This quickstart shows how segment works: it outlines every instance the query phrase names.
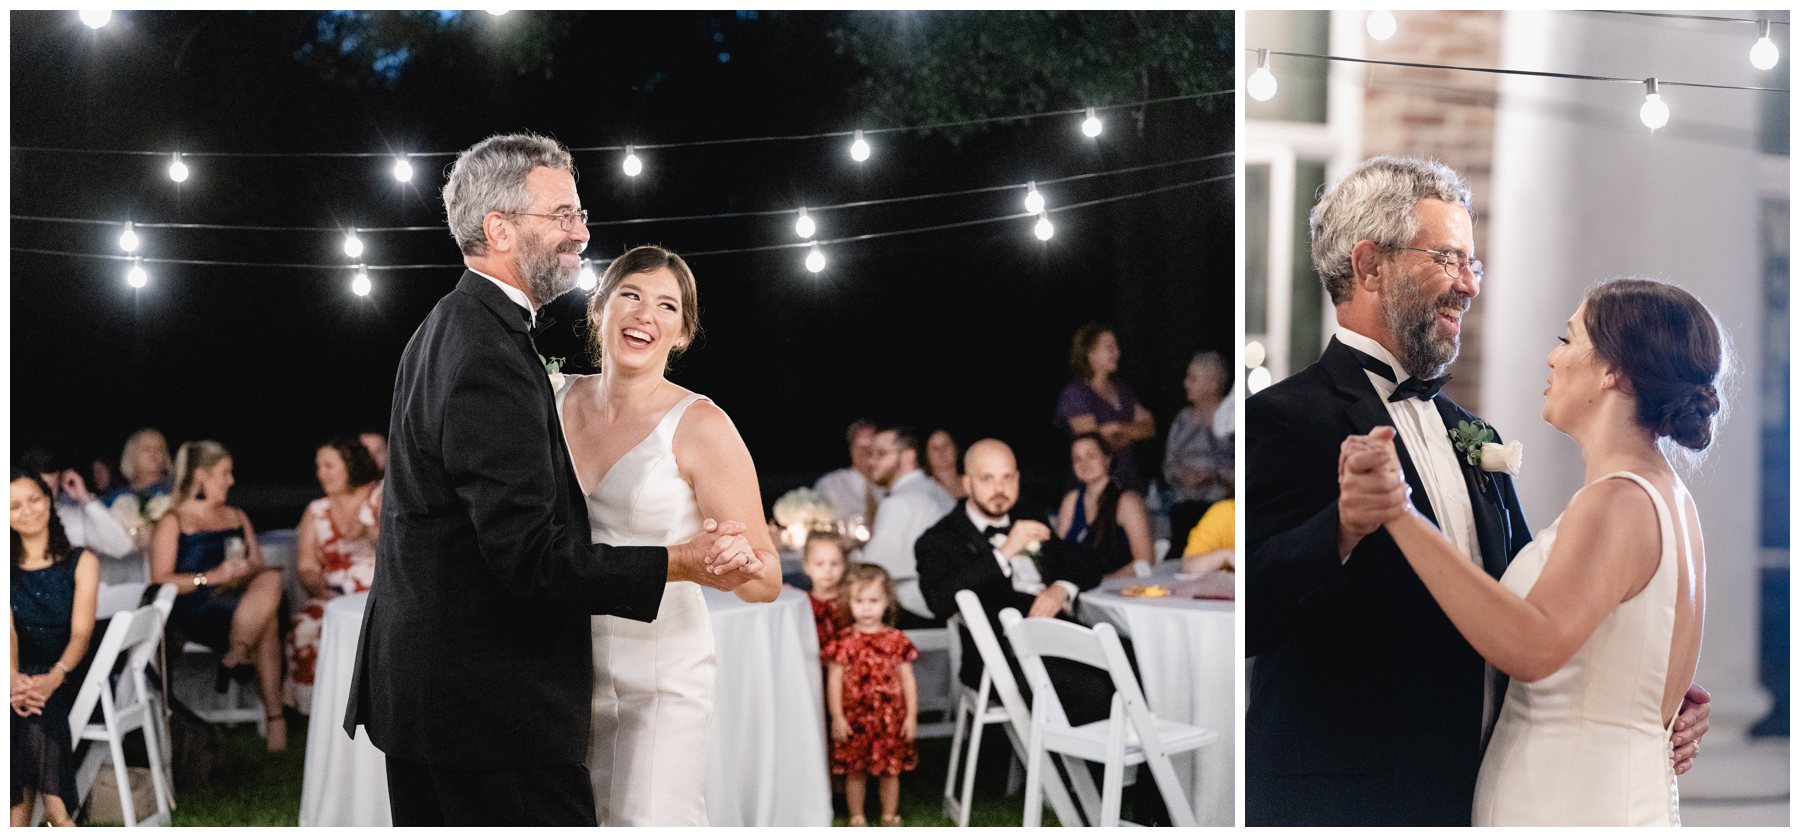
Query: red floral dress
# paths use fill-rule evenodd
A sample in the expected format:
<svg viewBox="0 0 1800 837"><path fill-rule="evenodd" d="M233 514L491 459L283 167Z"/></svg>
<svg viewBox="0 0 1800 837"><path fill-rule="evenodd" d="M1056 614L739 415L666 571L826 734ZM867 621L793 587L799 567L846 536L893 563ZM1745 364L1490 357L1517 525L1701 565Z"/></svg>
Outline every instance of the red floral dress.
<svg viewBox="0 0 1800 837"><path fill-rule="evenodd" d="M813 596L809 592L808 597L810 602L818 638L818 645L822 653L836 635L839 627L836 616L838 603L836 598L820 599Z"/></svg>
<svg viewBox="0 0 1800 837"><path fill-rule="evenodd" d="M832 740L831 771L835 774L895 775L916 768L918 760L914 742L903 739L902 730L908 714L898 665L916 660L920 653L904 633L888 625L876 633L864 633L851 626L840 630L822 654L827 661L843 665L842 708L851 733L845 741Z"/></svg>
<svg viewBox="0 0 1800 837"><path fill-rule="evenodd" d="M375 559L375 528L380 515L383 483L376 482L366 502L358 510L356 538L341 532L330 514L330 499L321 497L308 506L303 524L314 528L325 589L321 596L309 599L294 617L288 643L288 674L285 703L309 715L318 649L326 602L339 595L369 591L373 578Z"/></svg>

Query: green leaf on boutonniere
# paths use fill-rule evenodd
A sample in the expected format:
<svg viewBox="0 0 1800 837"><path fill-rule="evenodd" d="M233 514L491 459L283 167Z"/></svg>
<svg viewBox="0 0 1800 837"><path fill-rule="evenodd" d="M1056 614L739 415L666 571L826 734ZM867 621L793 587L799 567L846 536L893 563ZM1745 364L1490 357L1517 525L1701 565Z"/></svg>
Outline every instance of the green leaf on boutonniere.
<svg viewBox="0 0 1800 837"><path fill-rule="evenodd" d="M1457 427L1448 432L1454 447L1466 462L1472 467L1480 467L1482 447L1488 443L1497 442L1497 433L1482 420L1469 421L1465 420L1459 422Z"/></svg>

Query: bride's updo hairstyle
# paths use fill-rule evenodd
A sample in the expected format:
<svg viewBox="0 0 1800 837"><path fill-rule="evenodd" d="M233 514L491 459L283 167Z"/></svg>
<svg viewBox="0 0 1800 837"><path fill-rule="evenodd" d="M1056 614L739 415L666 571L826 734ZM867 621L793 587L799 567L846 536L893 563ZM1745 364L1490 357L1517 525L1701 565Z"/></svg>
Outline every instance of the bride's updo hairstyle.
<svg viewBox="0 0 1800 837"><path fill-rule="evenodd" d="M1636 421L1642 426L1691 450L1703 451L1711 444L1718 417L1724 406L1717 388L1727 365L1729 351L1713 313L1692 295L1673 284L1638 278L1611 280L1591 290L1586 298L1584 324L1597 357L1627 377L1636 401Z"/></svg>
<svg viewBox="0 0 1800 837"><path fill-rule="evenodd" d="M690 348L699 337L701 332L698 314L696 281L692 272L680 255L659 246L643 245L629 250L610 262L596 289L589 297L588 312L590 324L589 347L592 365L600 367L602 348L599 324L604 308L625 278L633 275L650 273L662 268L668 268L678 281L682 314L682 328ZM684 347L672 347L670 354L671 363L684 351Z"/></svg>

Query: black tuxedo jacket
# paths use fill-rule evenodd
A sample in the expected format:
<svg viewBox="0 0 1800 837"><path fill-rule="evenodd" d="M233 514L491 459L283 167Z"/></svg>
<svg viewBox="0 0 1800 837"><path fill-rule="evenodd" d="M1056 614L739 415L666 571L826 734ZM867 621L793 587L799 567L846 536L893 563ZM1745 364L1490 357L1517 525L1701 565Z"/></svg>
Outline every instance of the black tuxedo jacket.
<svg viewBox="0 0 1800 837"><path fill-rule="evenodd" d="M375 573L363 624L345 729L364 724L374 744L388 755L433 767L499 769L582 763L589 743L592 672L589 614L612 614L643 621L655 619L665 585L668 553L661 547L620 548L589 544L589 525L562 438L546 374L533 349L528 314L488 279L465 271L455 290L440 301L410 340L398 369L389 435L389 455Z"/></svg>
<svg viewBox="0 0 1800 837"><path fill-rule="evenodd" d="M1010 578L1003 573L994 556L994 548L969 518L963 501L920 536L915 543L915 556L921 592L933 613L946 617L959 611L954 596L961 589L971 589L979 599L997 637L1006 636L997 616L1006 606L1018 609L1022 615L1028 613L1034 597L1014 590ZM1081 546L1054 538L1045 542L1036 562L1044 584L1067 580L1083 591L1098 586L1102 574L1093 554ZM984 666L970 638L965 635L961 679L972 687L977 686ZM1009 643L1001 642L1009 660L1013 659Z"/></svg>
<svg viewBox="0 0 1800 837"><path fill-rule="evenodd" d="M1337 554L1337 462L1342 439L1393 422L1353 350L1333 338L1317 363L1247 399L1245 653L1253 658L1246 724L1246 816L1249 825L1469 825L1475 779L1483 745L1484 663L1439 608L1384 529L1365 537L1342 563ZM1509 476L1482 472L1463 465L1485 569L1496 578L1531 537ZM1437 519L1405 446L1395 438L1415 506L1428 518ZM1474 417L1441 394L1433 400L1448 429Z"/></svg>

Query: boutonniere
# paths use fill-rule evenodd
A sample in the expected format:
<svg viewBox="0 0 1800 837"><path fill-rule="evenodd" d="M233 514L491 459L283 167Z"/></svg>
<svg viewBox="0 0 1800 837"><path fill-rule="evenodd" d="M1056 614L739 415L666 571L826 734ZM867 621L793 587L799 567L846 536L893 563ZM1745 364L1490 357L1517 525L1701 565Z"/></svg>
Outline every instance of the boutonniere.
<svg viewBox="0 0 1800 837"><path fill-rule="evenodd" d="M560 357L546 357L540 354L539 358L549 379L553 392L560 390L565 376L559 371L566 362L566 358Z"/></svg>
<svg viewBox="0 0 1800 837"><path fill-rule="evenodd" d="M1455 449L1467 464L1481 473L1477 483L1485 494L1487 486L1486 472L1503 472L1515 477L1521 472L1523 444L1516 440L1500 445L1496 432L1484 422L1478 419L1473 421L1462 421L1448 433Z"/></svg>

